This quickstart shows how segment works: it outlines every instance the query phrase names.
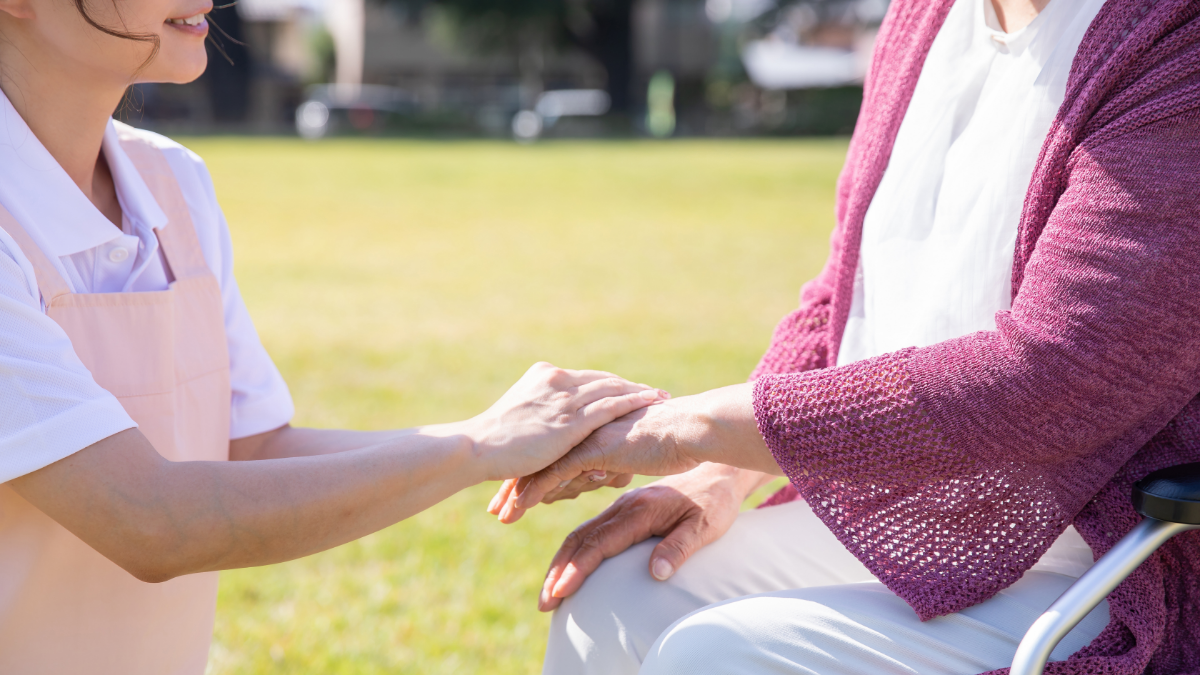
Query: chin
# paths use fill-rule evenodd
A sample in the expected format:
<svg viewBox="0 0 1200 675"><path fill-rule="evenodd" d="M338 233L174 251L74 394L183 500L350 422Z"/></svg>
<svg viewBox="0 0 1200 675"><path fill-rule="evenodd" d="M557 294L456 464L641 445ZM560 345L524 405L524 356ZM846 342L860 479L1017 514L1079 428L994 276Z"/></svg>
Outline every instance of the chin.
<svg viewBox="0 0 1200 675"><path fill-rule="evenodd" d="M166 49L162 50L138 80L149 82L177 84L184 84L194 81L205 71L207 64L207 55L202 46L197 52L189 49L189 53L168 53Z"/></svg>

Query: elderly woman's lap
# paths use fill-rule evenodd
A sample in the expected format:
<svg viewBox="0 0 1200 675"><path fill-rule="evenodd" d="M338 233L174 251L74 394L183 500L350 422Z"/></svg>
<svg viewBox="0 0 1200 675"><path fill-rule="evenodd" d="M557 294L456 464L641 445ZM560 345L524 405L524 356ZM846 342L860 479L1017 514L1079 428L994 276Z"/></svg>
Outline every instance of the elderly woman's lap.
<svg viewBox="0 0 1200 675"><path fill-rule="evenodd" d="M1073 579L1064 575L1034 571L995 598L955 615L921 623L910 607L880 584L831 534L802 501L742 514L725 536L696 553L669 581L659 582L648 574L649 556L658 539L646 541L605 562L554 614L543 675L709 673L964 673L968 675L1008 665L1017 642L1029 624ZM1107 605L1102 605L1060 646L1055 658L1064 658L1090 641L1107 623Z"/></svg>
<svg viewBox="0 0 1200 675"><path fill-rule="evenodd" d="M907 675L969 675L1007 667L1024 632L1045 607L1074 581L1060 574L1034 571L987 602L955 614L921 622L907 604L880 583L865 583L785 591L735 599L695 611L666 630L651 648L640 671L641 675L681 675L700 672L724 675L860 675L864 673ZM1107 605L1095 609L1056 649L1051 660L1063 660L1095 638L1108 622Z"/></svg>
<svg viewBox="0 0 1200 675"><path fill-rule="evenodd" d="M601 673L608 675L636 673L654 641L672 624L689 613L712 604L749 595L788 589L874 580L873 576L840 544L802 501L743 513L724 537L695 553L670 580L658 582L648 572L650 554L659 539L648 540L607 561L591 575L577 593L566 599L554 615L543 675L567 675L575 673Z"/></svg>

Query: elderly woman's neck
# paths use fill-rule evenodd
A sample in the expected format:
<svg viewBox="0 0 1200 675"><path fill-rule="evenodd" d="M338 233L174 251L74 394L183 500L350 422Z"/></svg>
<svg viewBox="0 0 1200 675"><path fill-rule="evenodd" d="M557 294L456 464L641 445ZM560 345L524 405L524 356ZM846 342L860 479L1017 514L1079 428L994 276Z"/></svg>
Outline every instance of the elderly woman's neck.
<svg viewBox="0 0 1200 675"><path fill-rule="evenodd" d="M993 4L1001 29L1009 33L1018 31L1028 25L1046 7L1050 0L986 0Z"/></svg>

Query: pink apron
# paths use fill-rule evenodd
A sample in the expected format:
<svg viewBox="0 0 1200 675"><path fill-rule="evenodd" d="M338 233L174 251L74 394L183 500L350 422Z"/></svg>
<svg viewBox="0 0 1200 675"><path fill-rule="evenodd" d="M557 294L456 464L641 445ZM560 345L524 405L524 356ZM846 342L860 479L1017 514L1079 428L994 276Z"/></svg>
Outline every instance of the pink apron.
<svg viewBox="0 0 1200 675"><path fill-rule="evenodd" d="M228 460L230 405L229 363L219 283L206 264L182 194L162 152L125 131L121 143L168 217L169 224L157 232L173 281L167 291L76 295L14 218L0 205L0 225L11 235L33 266L48 315L69 335L75 351L99 385L115 395L158 452L173 461ZM217 572L190 575L159 584L141 583L17 495L8 485L0 485L0 673L11 675L203 675L213 626L218 578Z"/></svg>

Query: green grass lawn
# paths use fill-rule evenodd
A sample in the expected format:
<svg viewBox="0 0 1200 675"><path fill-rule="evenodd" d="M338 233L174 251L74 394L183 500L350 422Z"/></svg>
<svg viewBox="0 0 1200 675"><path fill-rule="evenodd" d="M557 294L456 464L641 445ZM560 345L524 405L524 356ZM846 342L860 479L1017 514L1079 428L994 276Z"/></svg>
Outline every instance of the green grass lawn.
<svg viewBox="0 0 1200 675"><path fill-rule="evenodd" d="M373 429L457 420L479 413L538 359L566 367L606 369L683 395L744 380L768 342L774 322L795 306L799 285L817 272L826 255L836 177L846 151L843 140L550 143L527 147L488 142L326 141L203 138L184 141L207 160L233 233L240 286L266 345L293 389L298 424ZM338 549L287 564L223 574L210 672L214 674L539 673L549 619L535 610L536 593L549 558L568 531L603 508L617 493L603 490L570 503L540 507L515 526L503 527L483 511L496 485L472 488L417 517Z"/></svg>

